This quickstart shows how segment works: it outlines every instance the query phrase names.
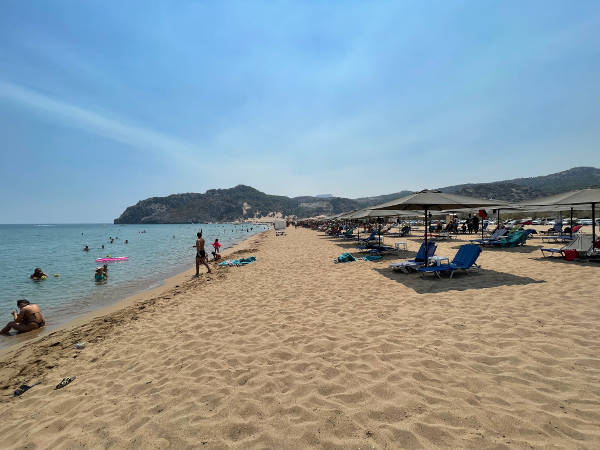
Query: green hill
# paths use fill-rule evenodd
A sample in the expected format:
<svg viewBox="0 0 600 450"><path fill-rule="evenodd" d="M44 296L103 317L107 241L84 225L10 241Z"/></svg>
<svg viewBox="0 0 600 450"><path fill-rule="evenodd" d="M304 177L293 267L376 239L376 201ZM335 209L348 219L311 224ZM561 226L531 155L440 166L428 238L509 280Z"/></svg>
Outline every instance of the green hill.
<svg viewBox="0 0 600 450"><path fill-rule="evenodd" d="M140 201L136 205L128 207L114 222L118 224L163 223L190 223L223 222L248 219L280 213L285 216L307 217L324 214L328 215L379 204L407 195L411 191L403 191L392 194L354 199L324 196L317 197L305 196L293 198L267 194L245 185L239 185L233 188L208 190L204 194L196 193L175 194L164 197L155 197ZM509 201L521 201L576 189L600 185L600 169L589 167L578 167L561 172L544 176L524 178L487 183L465 184L443 187L442 191L484 198L490 198Z"/></svg>

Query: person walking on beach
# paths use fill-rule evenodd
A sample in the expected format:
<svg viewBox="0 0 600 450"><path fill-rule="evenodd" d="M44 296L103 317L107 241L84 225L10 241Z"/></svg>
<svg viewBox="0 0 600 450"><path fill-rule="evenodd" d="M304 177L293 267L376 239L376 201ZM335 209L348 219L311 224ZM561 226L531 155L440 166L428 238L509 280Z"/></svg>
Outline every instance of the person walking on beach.
<svg viewBox="0 0 600 450"><path fill-rule="evenodd" d="M13 329L20 333L32 331L45 326L45 321L41 311L38 305L32 304L27 299L21 299L17 301L17 306L21 312L13 311L12 313L13 317L13 321L9 322L0 332L0 334L8 335L11 329Z"/></svg>
<svg viewBox="0 0 600 450"><path fill-rule="evenodd" d="M202 232L197 232L197 238L196 245L193 246L197 249L196 258L196 272L195 276L199 278L199 270L200 264L204 264L206 267L209 273L211 273L210 267L208 266L205 249L204 250L205 241L202 236Z"/></svg>

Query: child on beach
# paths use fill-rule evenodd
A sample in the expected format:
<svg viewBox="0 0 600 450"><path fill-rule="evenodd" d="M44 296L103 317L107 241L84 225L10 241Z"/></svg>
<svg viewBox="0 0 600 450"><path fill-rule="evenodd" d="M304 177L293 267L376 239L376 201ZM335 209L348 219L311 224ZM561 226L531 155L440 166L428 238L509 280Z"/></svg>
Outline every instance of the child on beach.
<svg viewBox="0 0 600 450"><path fill-rule="evenodd" d="M219 243L218 239L214 239L216 240L211 244L213 246L214 250L212 253L213 257L213 261L214 259L215 261L221 259L220 251L220 247L223 246Z"/></svg>

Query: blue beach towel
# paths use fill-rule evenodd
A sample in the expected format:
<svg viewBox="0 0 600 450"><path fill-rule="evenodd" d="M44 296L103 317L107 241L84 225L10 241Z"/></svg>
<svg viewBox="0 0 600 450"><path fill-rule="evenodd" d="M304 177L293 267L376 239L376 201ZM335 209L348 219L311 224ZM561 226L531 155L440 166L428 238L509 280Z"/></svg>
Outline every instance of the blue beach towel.
<svg viewBox="0 0 600 450"><path fill-rule="evenodd" d="M349 262L355 261L355 259L351 254L347 253L342 253L341 255L334 259L335 264L336 263L340 263Z"/></svg>
<svg viewBox="0 0 600 450"><path fill-rule="evenodd" d="M363 260L368 261L378 261L382 259L382 256L380 255L369 255L362 257Z"/></svg>
<svg viewBox="0 0 600 450"><path fill-rule="evenodd" d="M230 259L223 262L219 263L219 266L241 266L249 264L255 261L256 261L256 257L252 256L251 256L247 258L235 259Z"/></svg>

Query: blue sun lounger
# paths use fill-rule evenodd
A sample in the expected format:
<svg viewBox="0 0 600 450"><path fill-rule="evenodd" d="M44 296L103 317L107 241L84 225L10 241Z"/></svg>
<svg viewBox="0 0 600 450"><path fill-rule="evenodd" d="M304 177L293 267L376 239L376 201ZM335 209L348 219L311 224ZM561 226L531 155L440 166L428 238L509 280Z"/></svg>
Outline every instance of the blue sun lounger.
<svg viewBox="0 0 600 450"><path fill-rule="evenodd" d="M460 247L451 263L437 266L421 267L417 269L423 277L427 273L433 273L441 279L441 272L450 272L450 278L452 278L455 271L462 270L468 273L467 270L471 268L480 269L480 266L475 263L482 251L482 249L478 246L473 244L465 244Z"/></svg>
<svg viewBox="0 0 600 450"><path fill-rule="evenodd" d="M377 230L375 230L371 232L371 234L366 238L362 239L361 238L359 242L364 243L372 242L378 239L377 238L376 233L377 235Z"/></svg>
<svg viewBox="0 0 600 450"><path fill-rule="evenodd" d="M434 255L437 247L437 244L429 240L427 250L427 255L425 253L425 243L422 243L414 259L410 260L403 261L398 263L393 263L388 266L394 270L400 270L403 272L407 273L412 270L413 272L420 266L424 265L427 257L427 260Z"/></svg>

